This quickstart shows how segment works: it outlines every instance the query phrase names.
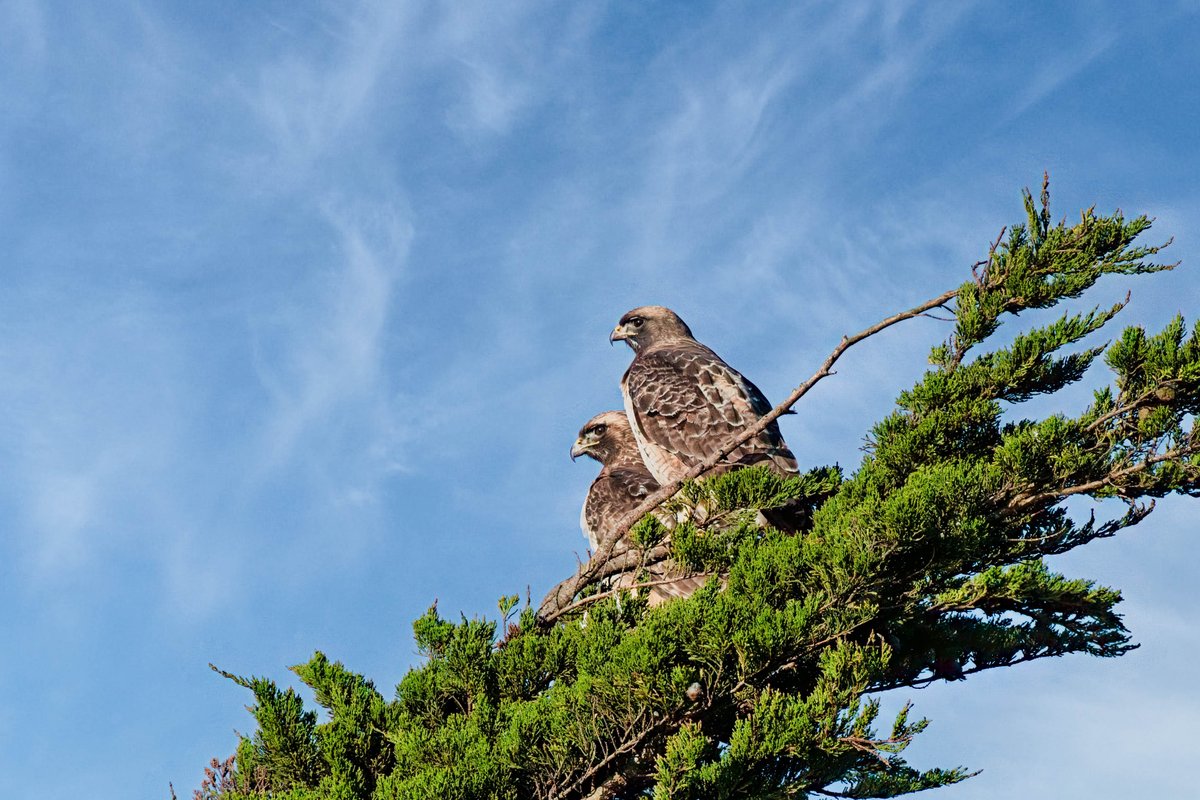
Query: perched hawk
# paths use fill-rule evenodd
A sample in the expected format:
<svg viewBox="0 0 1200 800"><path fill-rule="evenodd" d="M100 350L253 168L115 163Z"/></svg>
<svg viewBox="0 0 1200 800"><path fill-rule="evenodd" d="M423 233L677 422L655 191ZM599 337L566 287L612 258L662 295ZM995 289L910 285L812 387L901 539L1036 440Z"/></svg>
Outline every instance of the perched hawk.
<svg viewBox="0 0 1200 800"><path fill-rule="evenodd" d="M581 512L580 525L594 553L612 532L617 523L659 488L659 484L646 468L641 458L626 414L619 411L607 411L595 416L583 426L571 450L572 460L586 454L601 463L602 469L590 488ZM706 578L702 576L671 577L668 565L661 563L650 566L646 580L665 582L649 587L649 601L652 607L675 597L686 597L704 584ZM629 586L638 582L638 576L627 574L618 578L617 585Z"/></svg>
<svg viewBox="0 0 1200 800"><path fill-rule="evenodd" d="M592 549L596 551L617 522L659 488L659 484L646 468L639 454L626 414L619 411L606 411L594 417L583 426L571 450L572 460L581 455L589 456L602 464L602 469L591 486L581 512L580 525Z"/></svg>
<svg viewBox="0 0 1200 800"><path fill-rule="evenodd" d="M621 382L626 411L644 463L659 484L667 484L683 476L691 468L715 454L724 442L769 412L772 406L759 389L702 343L696 341L687 325L673 311L656 305L634 309L623 316L610 337L610 341L624 340L636 354ZM738 466L765 463L784 475L798 472L797 462L781 436L777 423L772 422L764 431L738 447L709 473L716 474Z"/></svg>

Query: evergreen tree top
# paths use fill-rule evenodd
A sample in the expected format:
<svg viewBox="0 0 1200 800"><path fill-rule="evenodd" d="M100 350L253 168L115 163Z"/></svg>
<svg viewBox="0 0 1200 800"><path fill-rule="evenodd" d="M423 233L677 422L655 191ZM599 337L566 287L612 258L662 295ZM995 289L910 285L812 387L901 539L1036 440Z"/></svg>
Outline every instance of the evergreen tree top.
<svg viewBox="0 0 1200 800"><path fill-rule="evenodd" d="M1084 344L1119 314L1125 302L1069 313L995 344L1000 325L1026 310L1047 309L1089 293L1107 274L1145 275L1175 266L1152 261L1162 247L1136 243L1152 221L1085 210L1077 223L1052 223L1046 182L1039 198L1024 194L1025 220L1003 231L961 286L843 340L824 363L757 427L791 409L852 345L906 319L941 309L952 316L953 333L930 351L929 370L869 432L865 455L853 472L821 465L791 479L754 467L705 479L702 470L654 495L590 560L537 604L502 597L499 619L445 619L434 606L413 627L425 663L406 675L389 701L366 679L320 653L294 670L328 714L324 721L270 679L227 676L253 692L256 730L197 793L200 798L531 798L888 797L959 782L972 774L962 767L919 769L904 761L903 750L928 724L904 711L880 731L878 693L1074 652L1115 658L1135 647L1116 610L1120 592L1053 571L1046 558L1116 533L1146 518L1158 496L1200 493L1200 439L1193 422L1200 404L1200 330L1178 317L1159 333L1129 327L1106 344ZM666 559L710 581L692 597L655 608L604 580ZM1099 359L1112 374L1087 407L1033 419L1020 418L1021 403L1091 377ZM785 507L802 510L799 533L759 527L756 512ZM1090 497L1099 511L1079 520L1063 504L1070 497ZM671 531L646 513L665 501L681 521Z"/></svg>

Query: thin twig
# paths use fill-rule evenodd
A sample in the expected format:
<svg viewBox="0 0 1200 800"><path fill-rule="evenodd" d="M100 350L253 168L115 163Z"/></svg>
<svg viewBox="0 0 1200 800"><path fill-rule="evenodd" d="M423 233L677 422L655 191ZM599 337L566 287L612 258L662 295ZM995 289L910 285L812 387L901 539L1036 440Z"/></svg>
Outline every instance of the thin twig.
<svg viewBox="0 0 1200 800"><path fill-rule="evenodd" d="M1153 465L1182 458L1200 452L1200 444L1172 449L1159 454L1149 455L1142 461L1124 469L1113 471L1101 478L1085 483L1031 495L1015 497L1008 505L1011 510L1022 511L1050 500L1058 500L1078 494L1093 492L1113 484L1117 481L1144 471Z"/></svg>
<svg viewBox="0 0 1200 800"><path fill-rule="evenodd" d="M551 799L565 797L580 789L584 786L613 761L633 750L652 734L663 727L667 722L669 718L664 718L644 728L639 734L627 740L604 758L593 765L569 786L551 795ZM635 723L640 722L640 717Z"/></svg>
<svg viewBox="0 0 1200 800"><path fill-rule="evenodd" d="M1039 653L1027 653L1007 661L979 665L959 671L960 678L998 667L1007 667L1044 658L1062 656L1063 652L1047 651ZM869 687L864 694L872 694L904 687L916 689L923 689L938 681L945 681L944 677L937 675L932 675L924 677L915 677L910 680L902 680Z"/></svg>
<svg viewBox="0 0 1200 800"><path fill-rule="evenodd" d="M690 573L684 575L622 585L581 598L571 603L570 610L574 611L584 607L624 592L634 592L640 589L663 585L673 584L699 577L707 577L718 573Z"/></svg>
<svg viewBox="0 0 1200 800"><path fill-rule="evenodd" d="M876 740L856 736L838 737L837 741L847 744L855 749L873 756L883 763L883 765L889 768L893 766L880 750L878 745L893 744L900 744L911 740L898 739Z"/></svg>
<svg viewBox="0 0 1200 800"><path fill-rule="evenodd" d="M1144 406L1153 405L1158 400L1157 393L1166 388L1172 388L1178 385L1179 381L1175 379L1166 379L1148 389L1131 402L1120 404L1087 425L1084 430L1088 432L1092 432L1109 421L1124 414L1134 411Z"/></svg>

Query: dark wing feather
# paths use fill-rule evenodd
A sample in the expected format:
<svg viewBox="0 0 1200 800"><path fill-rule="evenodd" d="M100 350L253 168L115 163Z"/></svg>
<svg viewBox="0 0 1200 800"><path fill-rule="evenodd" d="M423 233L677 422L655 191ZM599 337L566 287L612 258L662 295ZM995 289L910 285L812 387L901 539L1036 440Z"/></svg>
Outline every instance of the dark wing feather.
<svg viewBox="0 0 1200 800"><path fill-rule="evenodd" d="M583 521L586 534L595 550L617 522L634 509L648 496L659 488L659 484L646 469L630 466L604 467L591 486L584 505Z"/></svg>
<svg viewBox="0 0 1200 800"><path fill-rule="evenodd" d="M759 389L700 343L688 342L640 354L631 365L624 382L635 426L642 439L677 459L687 468L712 457L725 441L771 410L771 405ZM796 472L795 459L783 441L777 426L773 423L763 432L728 455L726 466L767 461L781 472Z"/></svg>

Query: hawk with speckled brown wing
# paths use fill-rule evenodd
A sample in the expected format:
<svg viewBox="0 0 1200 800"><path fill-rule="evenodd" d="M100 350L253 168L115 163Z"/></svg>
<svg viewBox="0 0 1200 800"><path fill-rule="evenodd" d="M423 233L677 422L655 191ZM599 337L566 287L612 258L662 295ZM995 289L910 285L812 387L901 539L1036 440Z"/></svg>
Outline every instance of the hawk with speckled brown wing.
<svg viewBox="0 0 1200 800"><path fill-rule="evenodd" d="M584 425L571 451L572 460L584 454L601 463L602 469L591 486L581 512L580 525L593 551L597 550L619 520L632 511L648 496L659 489L659 484L644 465L625 414L619 411L607 411L595 416Z"/></svg>
<svg viewBox="0 0 1200 800"><path fill-rule="evenodd" d="M617 523L660 487L642 461L626 413L619 411L607 411L595 416L583 426L571 450L572 460L584 454L601 463L601 471L591 485L581 512L580 525L594 553L612 532ZM656 606L672 598L688 596L705 583L706 578L702 576L672 578L668 564L660 563L648 567L646 579L652 581L664 581L648 588L650 606ZM617 580L616 586L630 586L637 582L637 576L627 573Z"/></svg>
<svg viewBox="0 0 1200 800"><path fill-rule="evenodd" d="M620 382L627 415L645 465L660 484L671 483L714 454L726 441L773 409L761 390L694 337L686 324L671 310L657 305L636 308L624 315L610 336L610 341L624 340L634 351L636 356ZM781 474L797 474L797 462L782 437L777 424L773 422L762 432L738 447L708 473L715 474L744 465L765 464Z"/></svg>

